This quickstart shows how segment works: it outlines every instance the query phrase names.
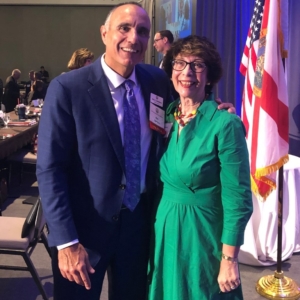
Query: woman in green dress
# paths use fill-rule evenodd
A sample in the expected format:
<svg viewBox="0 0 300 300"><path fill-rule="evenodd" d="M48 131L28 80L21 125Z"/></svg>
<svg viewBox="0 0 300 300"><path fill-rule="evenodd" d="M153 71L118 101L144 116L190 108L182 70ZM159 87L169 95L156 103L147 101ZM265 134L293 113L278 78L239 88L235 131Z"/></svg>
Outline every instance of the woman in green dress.
<svg viewBox="0 0 300 300"><path fill-rule="evenodd" d="M205 300L228 299L232 300L243 299L237 259L240 246L243 242L245 227L252 213L252 203L248 154L245 138L245 129L239 117L226 111L218 110L211 92L212 88L221 78L222 69L220 57L214 45L204 37L190 36L174 42L169 54L172 58L172 81L180 97L168 106L166 121L172 126L166 141L167 148L160 162L160 176L162 184L162 195L156 208L153 226L153 237L149 268L149 300Z"/></svg>

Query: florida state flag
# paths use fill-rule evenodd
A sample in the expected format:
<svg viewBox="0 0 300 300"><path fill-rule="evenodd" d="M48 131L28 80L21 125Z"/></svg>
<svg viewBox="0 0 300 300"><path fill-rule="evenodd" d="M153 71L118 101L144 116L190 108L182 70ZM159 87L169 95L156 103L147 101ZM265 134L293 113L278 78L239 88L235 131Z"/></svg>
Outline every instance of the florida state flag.
<svg viewBox="0 0 300 300"><path fill-rule="evenodd" d="M276 172L282 165L288 161L288 124L289 122L287 88L285 79L281 49L282 42L280 24L280 0L261 0L256 2L240 67L240 71L245 77L245 82L242 107L242 119L247 131L247 141L250 158L251 182L253 193L260 199L266 200L267 196L276 188Z"/></svg>

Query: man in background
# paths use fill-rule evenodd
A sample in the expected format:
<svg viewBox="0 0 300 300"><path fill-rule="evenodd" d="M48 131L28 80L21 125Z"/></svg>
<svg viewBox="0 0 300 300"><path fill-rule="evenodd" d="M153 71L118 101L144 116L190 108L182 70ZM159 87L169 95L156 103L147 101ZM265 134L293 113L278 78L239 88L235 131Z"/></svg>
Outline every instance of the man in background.
<svg viewBox="0 0 300 300"><path fill-rule="evenodd" d="M173 33L169 30L163 30L157 32L154 37L154 46L158 52L163 54L163 57L158 64L159 68L164 69L163 63L163 59L164 59L174 40ZM172 74L167 74L170 79L171 92L174 100L178 98L179 96L173 85L171 78Z"/></svg>
<svg viewBox="0 0 300 300"><path fill-rule="evenodd" d="M42 81L47 84L49 79L49 75L48 71L45 70L44 66L42 66L40 67L41 79Z"/></svg>
<svg viewBox="0 0 300 300"><path fill-rule="evenodd" d="M157 32L154 37L154 43L153 45L157 51L158 52L163 54L164 57L170 48L172 43L173 43L174 39L172 32L169 30L163 30ZM162 68L162 65L163 59L158 63L159 68Z"/></svg>
<svg viewBox="0 0 300 300"><path fill-rule="evenodd" d="M6 112L8 112L13 111L15 107L18 103L18 99L20 98L20 88L17 82L21 75L21 71L18 69L14 69L11 76L7 77L6 82L4 88L3 104L4 104Z"/></svg>

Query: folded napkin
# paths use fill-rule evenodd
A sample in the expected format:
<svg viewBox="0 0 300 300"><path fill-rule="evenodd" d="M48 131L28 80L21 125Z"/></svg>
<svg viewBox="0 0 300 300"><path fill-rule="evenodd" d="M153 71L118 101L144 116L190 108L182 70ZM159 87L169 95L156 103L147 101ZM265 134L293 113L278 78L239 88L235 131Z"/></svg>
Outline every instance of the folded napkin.
<svg viewBox="0 0 300 300"><path fill-rule="evenodd" d="M25 121L12 121L8 123L8 126L20 126L22 127L31 126L37 123L36 120L27 120Z"/></svg>

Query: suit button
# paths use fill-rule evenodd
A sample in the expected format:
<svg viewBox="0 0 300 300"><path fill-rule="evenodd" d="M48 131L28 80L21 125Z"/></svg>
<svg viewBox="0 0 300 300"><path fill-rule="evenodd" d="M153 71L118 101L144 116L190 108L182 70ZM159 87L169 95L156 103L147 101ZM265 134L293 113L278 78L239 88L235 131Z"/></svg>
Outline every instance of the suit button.
<svg viewBox="0 0 300 300"><path fill-rule="evenodd" d="M121 190L124 190L126 187L126 185L124 184L122 184L119 186Z"/></svg>
<svg viewBox="0 0 300 300"><path fill-rule="evenodd" d="M118 215L114 215L112 218L113 221L118 221L119 220L119 216Z"/></svg>

